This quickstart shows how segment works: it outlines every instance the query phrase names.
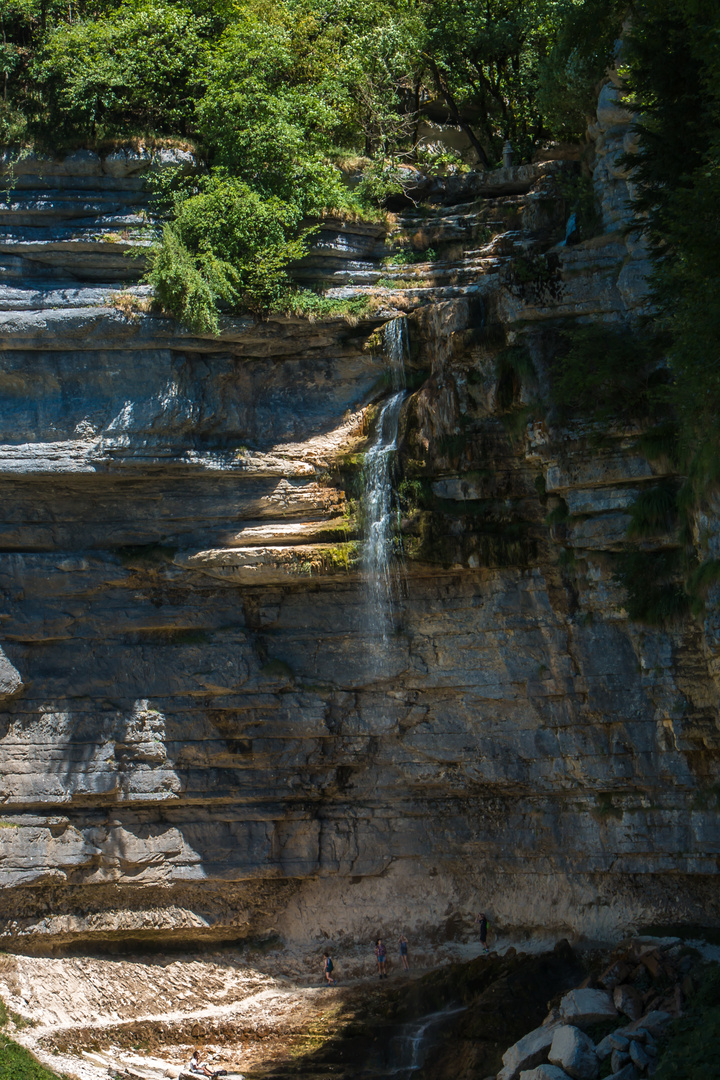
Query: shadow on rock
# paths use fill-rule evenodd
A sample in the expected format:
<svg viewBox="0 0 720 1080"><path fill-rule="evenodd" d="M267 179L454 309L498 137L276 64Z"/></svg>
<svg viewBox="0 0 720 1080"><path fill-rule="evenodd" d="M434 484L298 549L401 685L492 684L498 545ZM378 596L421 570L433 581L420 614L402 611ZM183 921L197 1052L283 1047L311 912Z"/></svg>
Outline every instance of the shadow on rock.
<svg viewBox="0 0 720 1080"><path fill-rule="evenodd" d="M308 1032L308 1053L297 1053L292 1063L283 1064L277 1075L366 1077L427 1080L472 1080L498 1072L503 1051L529 1030L541 1024L547 1014L549 1000L578 983L586 972L568 943L563 940L552 952L531 956L510 951L503 956L481 957L467 963L450 965L399 988L364 988L341 1001L333 1018L327 1013L328 1030ZM250 1075L266 1079L276 1073L274 1068L254 1071ZM313 1039L323 1041L319 1047L311 1049Z"/></svg>

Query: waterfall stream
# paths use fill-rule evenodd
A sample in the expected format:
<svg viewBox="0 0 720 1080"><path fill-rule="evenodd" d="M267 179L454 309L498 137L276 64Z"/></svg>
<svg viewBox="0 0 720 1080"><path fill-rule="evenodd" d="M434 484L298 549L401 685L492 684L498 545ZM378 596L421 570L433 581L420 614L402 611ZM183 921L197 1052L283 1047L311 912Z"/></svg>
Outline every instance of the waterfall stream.
<svg viewBox="0 0 720 1080"><path fill-rule="evenodd" d="M401 407L406 394L404 364L407 353L407 326L405 317L390 320L383 328L383 345L393 392L382 406L378 418L374 443L366 453L363 473L364 493L365 540L363 554L363 565L366 589L367 648L373 657L375 669L380 670L393 624L393 606L398 588L398 567L392 555L391 511L392 507L392 467L396 448Z"/></svg>
<svg viewBox="0 0 720 1080"><path fill-rule="evenodd" d="M421 1069L424 1064L428 1051L437 1044L438 1037L452 1018L465 1011L465 1006L452 1006L422 1017L403 1026L400 1032L392 1038L390 1045L390 1057L392 1066L391 1077L398 1078Z"/></svg>

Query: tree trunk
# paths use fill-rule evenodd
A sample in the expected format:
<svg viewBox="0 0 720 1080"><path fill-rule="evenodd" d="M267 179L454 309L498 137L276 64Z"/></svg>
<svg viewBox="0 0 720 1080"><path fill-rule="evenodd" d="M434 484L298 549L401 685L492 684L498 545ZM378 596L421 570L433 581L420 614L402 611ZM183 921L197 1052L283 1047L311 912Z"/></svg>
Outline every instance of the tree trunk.
<svg viewBox="0 0 720 1080"><path fill-rule="evenodd" d="M420 93L422 82L421 78L417 77L415 81L414 86L414 120L413 141L411 157L412 161L417 162L418 158L419 131L420 121Z"/></svg>

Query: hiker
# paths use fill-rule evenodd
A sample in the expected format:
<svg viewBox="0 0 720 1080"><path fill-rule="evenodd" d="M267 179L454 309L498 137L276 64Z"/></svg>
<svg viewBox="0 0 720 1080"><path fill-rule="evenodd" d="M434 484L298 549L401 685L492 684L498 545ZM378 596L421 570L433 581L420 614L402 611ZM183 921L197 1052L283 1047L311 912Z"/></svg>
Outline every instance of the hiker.
<svg viewBox="0 0 720 1080"><path fill-rule="evenodd" d="M384 944L381 939L377 939L375 951L379 975L381 979L387 977L386 966L386 949Z"/></svg>
<svg viewBox="0 0 720 1080"><path fill-rule="evenodd" d="M336 985L336 980L332 977L333 967L333 961L329 953L325 951L324 956L324 973L327 984Z"/></svg>
<svg viewBox="0 0 720 1080"><path fill-rule="evenodd" d="M485 912L480 912L476 917L475 922L480 924L479 934L479 938L485 954L489 955L489 949L487 944L488 922Z"/></svg>
<svg viewBox="0 0 720 1080"><path fill-rule="evenodd" d="M407 953L408 941L404 934L400 934L400 960L402 961L403 971L409 971L410 967L408 963Z"/></svg>

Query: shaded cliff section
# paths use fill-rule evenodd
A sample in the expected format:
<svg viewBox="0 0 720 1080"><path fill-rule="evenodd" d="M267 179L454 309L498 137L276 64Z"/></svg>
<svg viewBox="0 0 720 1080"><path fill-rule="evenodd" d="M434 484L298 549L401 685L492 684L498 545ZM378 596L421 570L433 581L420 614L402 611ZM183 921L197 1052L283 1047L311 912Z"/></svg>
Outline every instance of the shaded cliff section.
<svg viewBox="0 0 720 1080"><path fill-rule="evenodd" d="M320 322L283 318L227 321L219 338L194 337L143 306L142 263L125 257L148 243L143 175L164 162L81 152L59 163L29 158L13 165L1 222L0 586L4 597L0 788L1 940L14 949L253 939L274 934L290 942L348 942L402 929L425 941L467 941L478 904L492 908L498 928L608 937L636 921L717 921L718 686L712 603L704 627L687 615L662 628L630 620L616 561L626 548L629 510L640 494L673 475L668 463L642 454L637 424L566 422L536 404L551 401L554 358L567 329L594 323L629 330L644 312L647 264L642 246L622 232L630 211L620 148L627 149L629 121L610 82L599 99L594 176L602 217L594 235L559 247L573 202L574 167L555 162L419 182L418 205L400 206L389 228L328 221L301 273L338 297L368 296L366 316ZM382 650L369 627L362 573L361 459L388 384L380 327L398 315L408 318L410 352L395 487L404 569L391 638ZM678 547L672 527L635 544L660 553ZM703 543L716 534L710 507Z"/></svg>

